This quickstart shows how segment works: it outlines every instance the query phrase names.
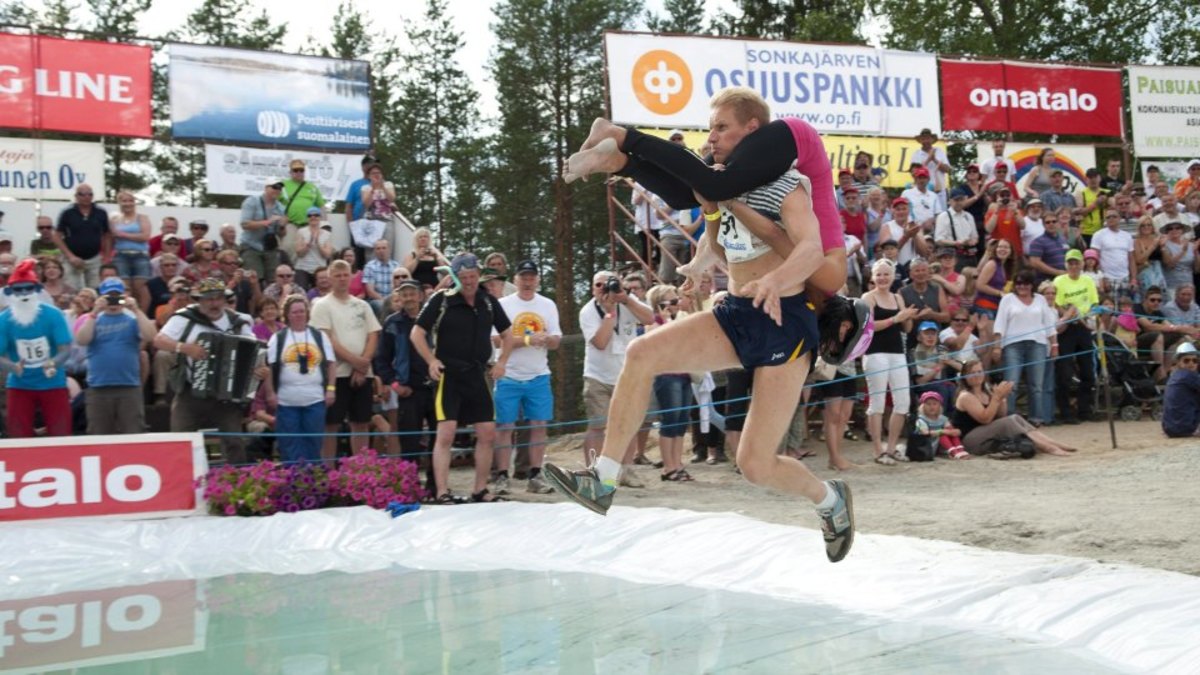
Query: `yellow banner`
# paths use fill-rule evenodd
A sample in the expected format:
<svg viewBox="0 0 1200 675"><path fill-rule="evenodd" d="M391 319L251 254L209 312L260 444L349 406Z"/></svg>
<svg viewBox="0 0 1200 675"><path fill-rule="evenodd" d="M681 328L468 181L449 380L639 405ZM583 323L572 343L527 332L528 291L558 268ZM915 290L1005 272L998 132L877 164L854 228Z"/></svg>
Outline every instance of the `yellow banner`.
<svg viewBox="0 0 1200 675"><path fill-rule="evenodd" d="M856 154L862 150L872 155L872 169L882 169L885 173L880 184L888 188L904 188L912 182L908 170L913 154L920 149L920 144L914 139L847 136L821 136L834 171L835 185L837 171L842 168L852 169ZM702 131L684 130L685 144L698 153L707 141L708 133ZM643 132L667 139L671 130L643 129ZM946 143L939 141L934 146L946 151Z"/></svg>

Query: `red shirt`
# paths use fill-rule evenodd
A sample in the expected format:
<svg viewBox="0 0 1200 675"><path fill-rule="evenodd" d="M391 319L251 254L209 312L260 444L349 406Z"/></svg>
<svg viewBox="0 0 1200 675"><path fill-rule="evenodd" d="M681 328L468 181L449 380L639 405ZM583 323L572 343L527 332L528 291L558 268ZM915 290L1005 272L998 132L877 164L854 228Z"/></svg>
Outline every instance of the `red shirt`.
<svg viewBox="0 0 1200 675"><path fill-rule="evenodd" d="M866 232L866 216L865 212L860 210L857 214L852 214L843 208L839 213L842 220L845 233L852 235L865 242Z"/></svg>

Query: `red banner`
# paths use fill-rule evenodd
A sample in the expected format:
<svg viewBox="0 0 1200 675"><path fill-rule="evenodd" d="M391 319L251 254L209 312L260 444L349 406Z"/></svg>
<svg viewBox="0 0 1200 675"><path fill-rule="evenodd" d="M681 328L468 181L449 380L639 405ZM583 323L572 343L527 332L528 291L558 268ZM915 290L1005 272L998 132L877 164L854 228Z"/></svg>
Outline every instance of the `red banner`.
<svg viewBox="0 0 1200 675"><path fill-rule="evenodd" d="M1031 132L1046 135L1054 134L1120 136L1123 101L1120 70L1111 69L1069 67L1047 64L1031 64L1003 62L956 61L940 59L943 129L955 130Z"/></svg>
<svg viewBox="0 0 1200 675"><path fill-rule="evenodd" d="M182 580L151 583L138 586L72 592L29 599L0 602L0 643L0 662L6 670L44 671L153 658L201 650L206 626L198 624L200 599L195 580Z"/></svg>
<svg viewBox="0 0 1200 675"><path fill-rule="evenodd" d="M151 47L142 46L0 33L0 127L85 133L89 134L140 137L151 137Z"/></svg>
<svg viewBox="0 0 1200 675"><path fill-rule="evenodd" d="M89 516L153 516L197 513L199 500L193 481L207 470L202 438L199 434L147 434L143 435L29 439L0 441L0 521L9 521Z"/></svg>

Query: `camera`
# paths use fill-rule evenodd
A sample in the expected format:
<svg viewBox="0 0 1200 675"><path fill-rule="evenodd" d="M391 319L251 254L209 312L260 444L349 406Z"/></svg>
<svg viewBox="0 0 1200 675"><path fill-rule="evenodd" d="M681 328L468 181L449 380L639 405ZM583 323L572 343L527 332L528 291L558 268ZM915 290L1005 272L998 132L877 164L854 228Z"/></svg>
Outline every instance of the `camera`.
<svg viewBox="0 0 1200 675"><path fill-rule="evenodd" d="M121 306L125 305L125 298L119 293L106 293L104 296L107 305L112 306Z"/></svg>
<svg viewBox="0 0 1200 675"><path fill-rule="evenodd" d="M606 293L617 294L622 292L623 287L619 278L614 276L608 278L604 286L604 292Z"/></svg>

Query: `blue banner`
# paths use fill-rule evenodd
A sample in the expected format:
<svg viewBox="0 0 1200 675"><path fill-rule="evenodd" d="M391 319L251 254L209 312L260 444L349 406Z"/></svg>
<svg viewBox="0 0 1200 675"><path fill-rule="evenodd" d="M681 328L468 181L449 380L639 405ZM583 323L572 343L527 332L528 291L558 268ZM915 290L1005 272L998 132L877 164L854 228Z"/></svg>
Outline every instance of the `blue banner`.
<svg viewBox="0 0 1200 675"><path fill-rule="evenodd" d="M369 88L369 66L367 62L214 47L174 44L170 45L169 86L172 132L174 139L248 143L339 150L363 150L371 147L371 114Z"/></svg>

